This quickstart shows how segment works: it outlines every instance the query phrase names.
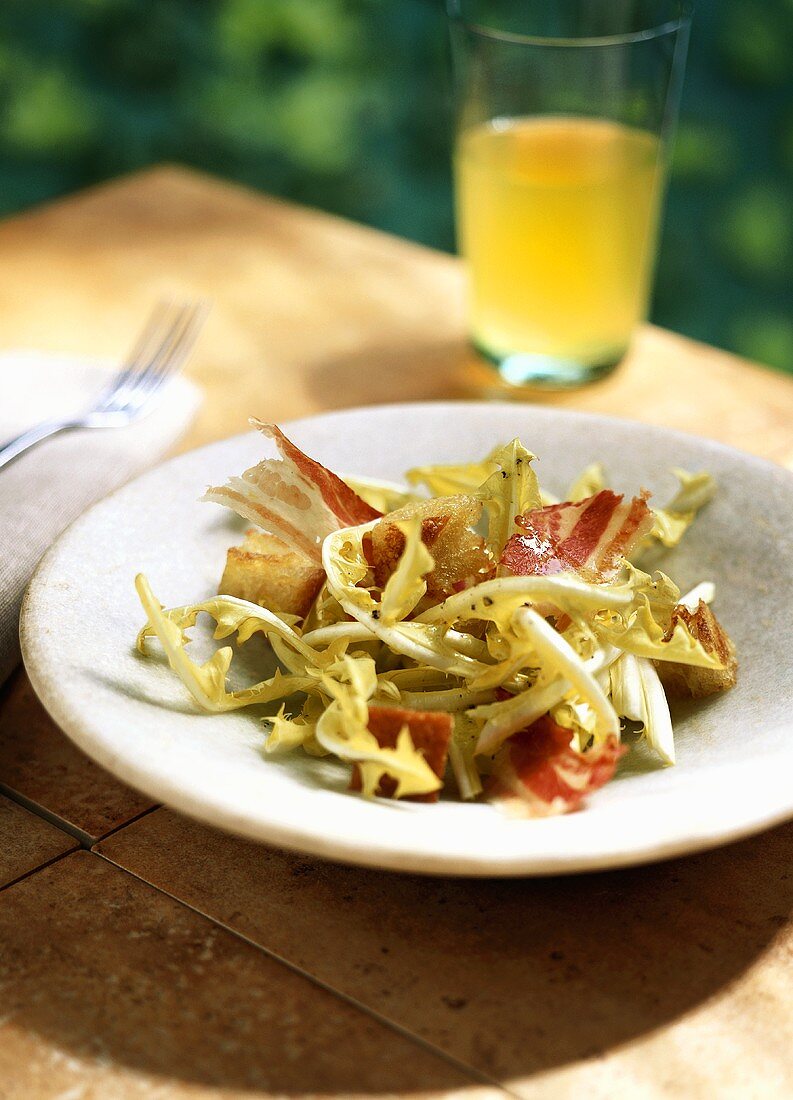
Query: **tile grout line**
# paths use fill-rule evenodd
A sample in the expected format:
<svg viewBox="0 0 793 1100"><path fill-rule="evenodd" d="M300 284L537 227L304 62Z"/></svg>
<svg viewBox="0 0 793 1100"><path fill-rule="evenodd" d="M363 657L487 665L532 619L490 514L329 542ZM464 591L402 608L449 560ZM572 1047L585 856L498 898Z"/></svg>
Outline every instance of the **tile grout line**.
<svg viewBox="0 0 793 1100"><path fill-rule="evenodd" d="M43 863L37 865L9 882L0 885L0 893L30 878L39 872L64 859L78 850L78 847L74 847L49 859ZM2 1095L0 1092L0 1100L2 1100Z"/></svg>
<svg viewBox="0 0 793 1100"><path fill-rule="evenodd" d="M482 1071L457 1058L395 1021L373 1009L353 996L338 989L274 951L258 943L245 934L160 886L153 883L118 863L94 848L89 853L96 856L125 874L159 892L225 931L244 943L326 992L348 1004L381 1024L450 1064L479 1083L499 1089L503 1095L519 1100L519 1095L511 1091L498 1081Z"/></svg>
<svg viewBox="0 0 793 1100"><path fill-rule="evenodd" d="M0 781L0 793L6 797L70 836L77 840L81 847L88 849L97 841L85 831L36 802Z"/></svg>
<svg viewBox="0 0 793 1100"><path fill-rule="evenodd" d="M109 838L157 810L163 808L161 804L153 804L126 820L114 826L106 832L95 838L91 838L91 842L87 846L88 850L92 850L98 844Z"/></svg>
<svg viewBox="0 0 793 1100"><path fill-rule="evenodd" d="M152 805L97 836L90 834L83 829L13 788L0 781L0 794L12 801L76 840L82 849L90 850L97 844L107 839L156 810L162 808L160 804Z"/></svg>

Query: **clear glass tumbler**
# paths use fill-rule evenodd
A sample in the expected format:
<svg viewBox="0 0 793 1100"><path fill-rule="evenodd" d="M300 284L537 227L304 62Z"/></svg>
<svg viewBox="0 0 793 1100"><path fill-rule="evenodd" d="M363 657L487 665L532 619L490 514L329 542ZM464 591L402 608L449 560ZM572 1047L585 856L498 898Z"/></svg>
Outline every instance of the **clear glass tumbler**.
<svg viewBox="0 0 793 1100"><path fill-rule="evenodd" d="M665 0L448 0L456 105L455 172L458 242L469 272L471 340L509 386L563 387L585 383L609 373L623 359L635 327L646 315L669 152L677 116L690 24L688 4Z"/></svg>

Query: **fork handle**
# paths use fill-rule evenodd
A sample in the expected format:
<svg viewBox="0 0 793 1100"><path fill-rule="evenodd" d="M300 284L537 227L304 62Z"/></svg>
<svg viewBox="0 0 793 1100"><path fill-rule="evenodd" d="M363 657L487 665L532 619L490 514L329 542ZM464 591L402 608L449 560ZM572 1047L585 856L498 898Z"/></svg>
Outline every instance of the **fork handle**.
<svg viewBox="0 0 793 1100"><path fill-rule="evenodd" d="M8 441L0 447L0 468L4 467L14 459L38 443L65 430L69 430L78 426L74 421L52 420L40 423Z"/></svg>

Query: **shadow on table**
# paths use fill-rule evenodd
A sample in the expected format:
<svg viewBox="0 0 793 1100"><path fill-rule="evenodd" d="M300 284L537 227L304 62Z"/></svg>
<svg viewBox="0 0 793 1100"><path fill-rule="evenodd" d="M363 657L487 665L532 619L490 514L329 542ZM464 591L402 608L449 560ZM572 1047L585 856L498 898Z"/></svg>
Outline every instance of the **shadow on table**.
<svg viewBox="0 0 793 1100"><path fill-rule="evenodd" d="M224 1096L406 1094L426 1087L441 1093L471 1082L462 1071L182 905L94 855L83 852L67 857L0 893L0 934L2 938L3 1021L0 1025L0 1074L2 1095L33 1096L41 1079L47 1081L47 1095L192 1097L194 1085L222 1090Z"/></svg>
<svg viewBox="0 0 793 1100"><path fill-rule="evenodd" d="M107 838L99 847L108 858L237 931L490 1078L516 1083L545 1071L595 1057L671 1023L721 993L761 956L788 918L793 900L793 824L715 852L644 868L566 878L506 881L442 880L344 867L243 842L160 809ZM454 1066L415 1046L194 913L96 857L77 854L2 893L0 932L4 946L4 1012L15 1033L35 1033L89 1067L97 1057L103 1066L205 1085L342 1095L458 1087L465 1082ZM711 1055L735 1038L714 1029ZM685 1063L675 1067L672 1042L668 1072L688 1072Z"/></svg>
<svg viewBox="0 0 793 1100"><path fill-rule="evenodd" d="M129 788L86 756L54 723L37 698L24 670L20 669L3 687L0 711L0 784L14 796L20 796L96 839L121 825L151 806L152 800Z"/></svg>
<svg viewBox="0 0 793 1100"><path fill-rule="evenodd" d="M488 388L494 384L494 376L464 340L443 338L433 342L418 342L409 332L405 337L383 345L366 345L358 350L326 358L318 357L308 366L306 388L312 401L327 409L405 401L472 399L493 395Z"/></svg>
<svg viewBox="0 0 793 1100"><path fill-rule="evenodd" d="M308 360L306 371L306 390L309 400L323 409L345 408L406 401L455 400L496 400L548 405L570 405L582 389L516 388L501 380L497 372L464 338L440 336L433 342L418 342L411 333L380 345L365 344L362 348ZM602 380L587 387L587 392L593 393Z"/></svg>
<svg viewBox="0 0 793 1100"><path fill-rule="evenodd" d="M101 850L116 862L236 930L484 1074L503 1080L523 1078L603 1053L673 1022L718 994L756 962L788 919L793 905L793 824L720 850L649 867L556 879L496 880L434 879L339 866L233 839L162 809L103 842Z"/></svg>

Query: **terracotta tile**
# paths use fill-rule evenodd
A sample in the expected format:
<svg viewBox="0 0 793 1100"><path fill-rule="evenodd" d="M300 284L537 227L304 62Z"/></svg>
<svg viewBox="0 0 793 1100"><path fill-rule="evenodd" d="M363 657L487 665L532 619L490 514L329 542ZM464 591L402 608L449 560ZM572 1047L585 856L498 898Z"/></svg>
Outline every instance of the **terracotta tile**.
<svg viewBox="0 0 793 1100"><path fill-rule="evenodd" d="M716 852L646 868L563 879L500 881L444 880L396 875L334 865L239 841L161 809L103 842L100 849L113 859L236 929L473 1067L524 1093L577 1094L591 1080L602 1080L605 1094L643 1095L635 1073L653 1095L664 1095L665 1057L673 1082L678 1071L704 1082L702 1095L713 1095L725 1066L733 1065L744 1040L756 1056L745 1064L758 1082L771 1084L785 1066L793 1095L789 1050L793 1048L793 1008L789 997L770 1007L765 990L781 986L781 958L793 948L790 915L793 904L793 824ZM660 1050L646 1062L642 1050Z"/></svg>
<svg viewBox="0 0 793 1100"><path fill-rule="evenodd" d="M127 787L93 762L72 743L52 721L38 700L25 673L19 670L0 697L0 781L4 787L17 793L95 839L135 817L153 805L151 799Z"/></svg>
<svg viewBox="0 0 793 1100"><path fill-rule="evenodd" d="M55 858L77 847L72 837L10 800L0 795L0 888Z"/></svg>
<svg viewBox="0 0 793 1100"><path fill-rule="evenodd" d="M454 1066L328 992L228 932L91 853L79 851L0 894L2 1021L0 1025L0 1094L4 1100L43 1100L49 1098L203 1097L389 1093L431 1095L463 1092L481 1099L500 1096L499 1090L479 1087Z"/></svg>

